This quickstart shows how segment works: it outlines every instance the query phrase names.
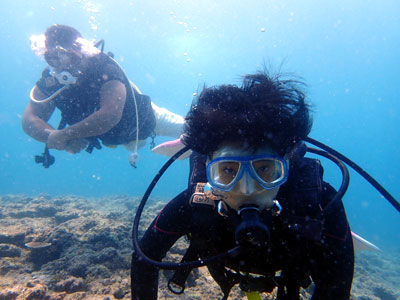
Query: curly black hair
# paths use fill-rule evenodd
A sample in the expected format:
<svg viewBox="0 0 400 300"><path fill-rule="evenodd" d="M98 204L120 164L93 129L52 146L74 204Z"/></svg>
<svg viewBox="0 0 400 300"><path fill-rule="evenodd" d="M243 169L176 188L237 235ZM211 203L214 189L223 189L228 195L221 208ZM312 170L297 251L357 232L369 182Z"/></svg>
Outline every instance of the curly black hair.
<svg viewBox="0 0 400 300"><path fill-rule="evenodd" d="M82 37L82 35L75 28L65 25L58 24L54 24L48 28L45 33L46 41L45 41L47 50L53 48L57 46L61 46L66 49L74 49L74 47L77 47L75 42L77 38Z"/></svg>
<svg viewBox="0 0 400 300"><path fill-rule="evenodd" d="M303 85L302 81L292 79L282 80L280 75L271 76L264 72L245 76L241 87L234 85L224 85L204 89L192 105L190 110L185 119L183 143L195 151L209 156L225 142L240 142L255 149L266 144L282 156L290 151L293 146L304 139L310 132L312 124L309 106L305 101L305 95L299 87Z"/></svg>

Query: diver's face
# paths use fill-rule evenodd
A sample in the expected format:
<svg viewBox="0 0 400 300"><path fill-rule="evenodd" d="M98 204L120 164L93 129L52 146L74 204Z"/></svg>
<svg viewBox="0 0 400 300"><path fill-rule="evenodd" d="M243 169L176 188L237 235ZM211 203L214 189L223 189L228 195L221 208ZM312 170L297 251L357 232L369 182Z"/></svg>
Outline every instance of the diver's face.
<svg viewBox="0 0 400 300"><path fill-rule="evenodd" d="M44 56L47 63L55 69L55 71L64 71L77 69L79 65L82 57L81 53L73 50L67 50L61 47L57 47L46 51Z"/></svg>
<svg viewBox="0 0 400 300"><path fill-rule="evenodd" d="M256 205L261 210L269 208L273 205L273 201L279 190L279 186L271 187L267 189L260 185L256 179L250 174L249 170L245 170L239 181L229 191L225 191L214 188L215 194L221 195L227 205L236 211L244 205ZM219 148L212 156L208 163L209 163L216 159L221 159L223 162L223 158L234 157L241 159L252 156L264 155L277 156L277 153L267 146L262 147L255 150L253 149L246 148L240 145L232 143L228 143ZM233 177L239 172L237 164L226 162L222 165L217 167L224 170L215 170L219 175L218 180L230 181L229 176ZM252 164L253 170L257 170L254 172L265 172L260 175L265 178L269 178L276 175L269 173L271 171L266 171L269 167L270 161L265 160L253 163Z"/></svg>

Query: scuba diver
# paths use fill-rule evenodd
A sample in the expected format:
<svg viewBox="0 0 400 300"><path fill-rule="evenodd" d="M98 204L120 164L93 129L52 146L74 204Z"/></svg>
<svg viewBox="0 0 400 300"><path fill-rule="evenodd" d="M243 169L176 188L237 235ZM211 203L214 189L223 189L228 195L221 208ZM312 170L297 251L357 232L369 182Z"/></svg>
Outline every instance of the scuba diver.
<svg viewBox="0 0 400 300"><path fill-rule="evenodd" d="M211 275L221 288L223 299L227 299L233 286L238 285L251 299L262 299L252 294L261 292L270 293L277 287L277 300L300 300L300 289L309 287L313 282L312 300L339 300L350 299L354 265L354 252L351 232L341 197L348 186L338 192L328 183L323 180L323 167L318 159L304 157L307 149L305 144L312 125L309 107L299 82L263 72L244 77L242 86L226 85L204 89L192 105L185 121L182 143L192 150L189 187L168 203L154 220L139 241L137 227L144 202L140 205L134 223L133 234L135 251L132 256L131 275L131 291L133 300L157 300L159 267L169 269L177 269L168 283L169 290L178 294L184 291L186 279L193 268L205 264ZM181 236L187 236L191 244L179 264L161 262L170 248ZM170 265L181 265L180 269Z"/></svg>
<svg viewBox="0 0 400 300"><path fill-rule="evenodd" d="M31 100L28 104L22 119L22 126L25 133L37 140L46 144L45 150L42 156L35 156L36 162L48 167L54 162L54 157L49 154L49 149L64 150L71 153L78 153L85 148L90 154L93 148L101 149L101 144L112 147L123 144L130 152L129 161L132 166L136 167L138 156L137 149L144 145L148 137L153 138L157 135L176 137L181 135L184 121L182 117L156 105L130 81L124 71L113 58L111 53L103 53L104 40L95 44L83 38L77 30L69 26L56 24L48 28L44 34L32 37L32 48L37 55L44 57L49 66L42 72L42 76L31 91L30 96ZM57 129L53 128L48 122L56 107L61 111L61 120Z"/></svg>

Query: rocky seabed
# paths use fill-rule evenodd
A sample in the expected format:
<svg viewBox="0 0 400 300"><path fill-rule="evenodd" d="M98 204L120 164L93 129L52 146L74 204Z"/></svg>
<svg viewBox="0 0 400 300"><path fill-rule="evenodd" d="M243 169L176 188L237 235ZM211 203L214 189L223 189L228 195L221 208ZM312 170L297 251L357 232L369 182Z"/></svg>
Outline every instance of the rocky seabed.
<svg viewBox="0 0 400 300"><path fill-rule="evenodd" d="M73 196L52 197L47 195L41 195L37 197L29 197L18 195L0 195L0 300L78 300L82 299L97 300L130 299L130 260L132 251L131 228L139 198L123 196L96 198L88 198ZM389 253L361 252L356 255L355 276L352 293L352 300L400 300L400 249ZM185 293L178 296L168 291L165 280L171 276L170 272L162 271L160 278L159 299L220 299L223 295L204 267L191 272ZM141 233L146 228L166 202L161 199L151 199L151 203L146 208L142 220ZM166 259L178 261L187 246L185 239L180 239ZM232 300L246 299L245 294L235 287L228 298ZM303 290L302 299L309 299L309 291ZM263 299L274 299L275 295L262 294Z"/></svg>

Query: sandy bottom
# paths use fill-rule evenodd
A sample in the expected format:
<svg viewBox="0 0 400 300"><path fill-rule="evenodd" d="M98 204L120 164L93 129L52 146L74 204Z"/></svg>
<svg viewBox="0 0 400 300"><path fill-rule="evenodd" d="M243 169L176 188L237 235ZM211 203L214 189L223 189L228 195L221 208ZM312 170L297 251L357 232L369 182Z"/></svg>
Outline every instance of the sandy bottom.
<svg viewBox="0 0 400 300"><path fill-rule="evenodd" d="M0 196L0 300L24 299L29 300L37 299L54 300L64 299L68 300L89 299L97 300L130 299L130 287L129 280L131 248L131 229L138 198L119 196L103 198L85 198L73 196L54 197L46 196L31 197L12 195ZM400 249L392 252L361 252L356 254L356 262L355 275L352 292L352 299L363 300L391 300L400 299ZM220 299L223 295L204 267L191 273L184 295L173 295L166 287L166 279L171 276L171 272L161 271L159 294L159 299ZM142 220L144 230L165 203L153 200L152 204L148 206ZM170 253L169 259L175 260L183 253L187 242L182 238ZM230 300L247 299L242 291L236 288L231 291ZM301 292L303 299L309 299L309 292L305 290ZM270 295L262 294L263 299L274 299L274 292Z"/></svg>

